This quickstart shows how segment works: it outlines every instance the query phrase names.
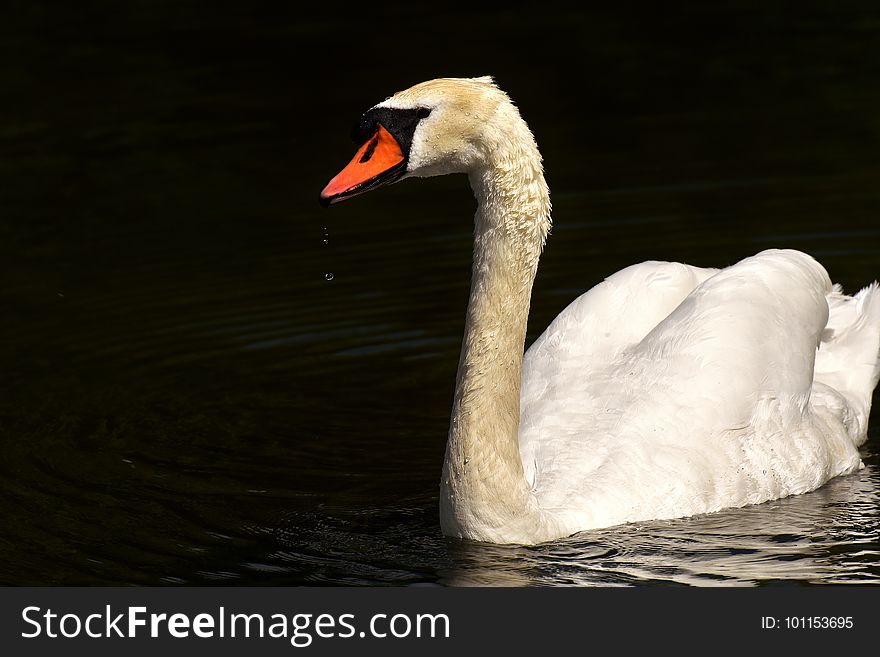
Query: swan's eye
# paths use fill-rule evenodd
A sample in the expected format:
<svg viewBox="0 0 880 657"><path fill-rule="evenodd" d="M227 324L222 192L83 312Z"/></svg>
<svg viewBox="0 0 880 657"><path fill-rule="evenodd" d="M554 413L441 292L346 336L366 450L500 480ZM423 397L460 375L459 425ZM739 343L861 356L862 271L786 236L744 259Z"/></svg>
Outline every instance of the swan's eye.
<svg viewBox="0 0 880 657"><path fill-rule="evenodd" d="M416 114L419 119L423 119L429 116L431 112L431 108L419 108Z"/></svg>

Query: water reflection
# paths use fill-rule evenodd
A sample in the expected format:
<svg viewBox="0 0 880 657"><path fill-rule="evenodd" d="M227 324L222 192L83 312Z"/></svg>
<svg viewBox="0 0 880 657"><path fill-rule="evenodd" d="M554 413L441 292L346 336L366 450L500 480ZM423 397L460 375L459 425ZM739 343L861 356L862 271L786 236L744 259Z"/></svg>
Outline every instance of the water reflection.
<svg viewBox="0 0 880 657"><path fill-rule="evenodd" d="M585 533L544 546L511 549L460 542L453 549L457 567L443 573L443 581L452 585L492 585L509 586L532 585L633 585L649 583L670 583L686 585L756 585L767 582L828 583L880 583L880 520L880 476L875 465L856 474L835 480L815 492L755 506L686 519L639 523Z"/></svg>

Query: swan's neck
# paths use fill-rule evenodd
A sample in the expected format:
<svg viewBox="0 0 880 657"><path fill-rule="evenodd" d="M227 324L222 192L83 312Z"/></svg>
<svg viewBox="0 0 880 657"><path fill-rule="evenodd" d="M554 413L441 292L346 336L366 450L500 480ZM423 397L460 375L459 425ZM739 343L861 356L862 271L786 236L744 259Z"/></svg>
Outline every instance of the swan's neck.
<svg viewBox="0 0 880 657"><path fill-rule="evenodd" d="M515 526L534 519L534 502L524 476L518 442L521 372L531 292L541 250L549 227L550 201L537 149L528 128L519 120L519 135L496 146L489 164L469 176L479 206L476 214L472 280L441 488L441 523L446 534L497 542L514 542Z"/></svg>

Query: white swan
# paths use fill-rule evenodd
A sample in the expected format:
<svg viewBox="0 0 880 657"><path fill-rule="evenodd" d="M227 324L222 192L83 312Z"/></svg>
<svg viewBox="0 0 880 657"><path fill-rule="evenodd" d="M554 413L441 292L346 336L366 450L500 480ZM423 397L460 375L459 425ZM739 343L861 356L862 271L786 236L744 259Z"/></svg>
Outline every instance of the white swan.
<svg viewBox="0 0 880 657"><path fill-rule="evenodd" d="M720 271L667 262L645 262L614 274L568 306L523 356L531 289L550 221L549 196L535 139L506 94L487 78L432 80L398 93L367 111L352 135L360 147L354 158L320 194L327 205L402 178L466 172L477 200L472 281L440 493L441 526L445 534L486 542L532 544L586 530L640 520L680 517L762 502L815 489L833 477L862 468L857 446L865 442L872 392L880 375L880 293L876 282L853 297L844 296L814 259L797 251L768 250Z"/></svg>

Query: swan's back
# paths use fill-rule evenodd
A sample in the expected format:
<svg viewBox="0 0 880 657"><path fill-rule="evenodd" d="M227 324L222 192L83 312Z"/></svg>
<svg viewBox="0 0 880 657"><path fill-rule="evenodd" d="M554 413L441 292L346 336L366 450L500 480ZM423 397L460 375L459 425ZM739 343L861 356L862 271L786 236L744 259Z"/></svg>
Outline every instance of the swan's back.
<svg viewBox="0 0 880 657"><path fill-rule="evenodd" d="M850 299L834 289L823 267L807 255L793 251L767 251L721 271L668 263L646 263L627 268L576 300L558 317L527 353L523 368L520 444L526 476L540 505L575 530L649 518L677 517L764 501L814 489L833 477L859 468L858 444L863 443L871 392L877 382L880 341L880 297L875 286Z"/></svg>

